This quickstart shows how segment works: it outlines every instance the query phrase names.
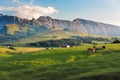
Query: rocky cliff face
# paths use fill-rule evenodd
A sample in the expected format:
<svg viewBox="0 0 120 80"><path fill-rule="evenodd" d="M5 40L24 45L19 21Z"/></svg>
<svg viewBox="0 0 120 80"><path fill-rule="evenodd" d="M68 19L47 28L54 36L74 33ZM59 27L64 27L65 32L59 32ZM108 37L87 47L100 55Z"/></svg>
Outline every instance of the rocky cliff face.
<svg viewBox="0 0 120 80"><path fill-rule="evenodd" d="M100 35L109 36L120 36L120 27L118 26L107 24L96 22L88 20L80 19L78 18L72 21L66 20L52 19L51 17L47 16L48 17L42 16L37 19L34 19L34 18L31 20L24 19L13 16L8 16L0 14L0 33L2 34L6 34L4 33L11 35L22 35L23 33L27 35L29 34L30 35L39 33L44 31L51 30L62 30L73 31L82 32L90 34Z"/></svg>
<svg viewBox="0 0 120 80"><path fill-rule="evenodd" d="M37 20L40 22L41 22L41 24L50 28L52 28L56 26L57 26L63 30L67 30L74 31L84 32L90 34L102 35L111 36L120 36L120 32L119 29L120 31L120 26L116 26L108 24L101 23L88 20L80 19L79 18L72 21L64 20L53 19L49 17L41 17Z"/></svg>

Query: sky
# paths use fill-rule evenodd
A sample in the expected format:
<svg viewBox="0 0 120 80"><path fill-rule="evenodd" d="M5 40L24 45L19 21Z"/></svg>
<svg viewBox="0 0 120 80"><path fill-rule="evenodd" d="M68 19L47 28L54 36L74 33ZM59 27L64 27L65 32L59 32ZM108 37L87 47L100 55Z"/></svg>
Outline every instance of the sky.
<svg viewBox="0 0 120 80"><path fill-rule="evenodd" d="M0 5L0 13L2 13L6 15L12 15L17 16L23 18L32 19L33 17L37 19L40 16L50 16L57 19L70 20L72 21L73 20L76 18L87 19L87 20L91 20L99 22L102 22L110 24L119 25L120 27L120 0L1 0Z"/></svg>

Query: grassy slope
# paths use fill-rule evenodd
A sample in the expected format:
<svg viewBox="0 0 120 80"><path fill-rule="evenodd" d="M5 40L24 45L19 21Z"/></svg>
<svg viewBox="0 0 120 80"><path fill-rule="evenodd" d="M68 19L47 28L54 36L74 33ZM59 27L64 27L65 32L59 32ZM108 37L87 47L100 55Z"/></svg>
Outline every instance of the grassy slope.
<svg viewBox="0 0 120 80"><path fill-rule="evenodd" d="M91 45L87 45L78 47L70 48L66 49L58 48L51 50L48 51L46 50L38 52L22 54L7 54L11 56L5 56L0 58L0 80L119 80L120 78L119 76L120 72L120 50L119 48L120 44L116 45L117 44L107 45L107 49L103 51L98 51L91 55L87 54L86 49L89 47L91 47ZM97 45L100 46L102 45Z"/></svg>
<svg viewBox="0 0 120 80"><path fill-rule="evenodd" d="M16 31L20 31L19 28L20 27L16 24L8 24L7 26L6 24L7 30L7 34L14 35L15 30Z"/></svg>
<svg viewBox="0 0 120 80"><path fill-rule="evenodd" d="M16 49L15 50L11 49L10 49L7 47L1 46L0 49L0 54L4 54L2 53L6 54L9 53L7 54L12 53L19 53L23 52L21 53L30 52L34 52L44 50L44 48L35 48L23 47L12 47Z"/></svg>
<svg viewBox="0 0 120 80"><path fill-rule="evenodd" d="M49 32L45 32L44 34L44 32L31 37L24 38L19 40L19 41L16 42L16 44L22 44L29 43L42 41L47 40L52 40L50 39L54 40L59 39L71 38L71 36L74 36L79 34L77 33L70 32L60 31L51 31ZM80 35L81 35L81 34L80 33Z"/></svg>
<svg viewBox="0 0 120 80"><path fill-rule="evenodd" d="M19 40L15 42L16 41L10 42L12 41L8 42L4 42L7 44L21 45L25 45L26 43L30 43L42 41L49 40L63 39L73 38L73 36L82 36L80 37L90 36L98 38L99 37L103 37L103 36L98 36L93 34L89 34L89 35L85 33L79 32L75 32L71 31L67 32L69 31L51 31L49 32L44 32L30 37L22 38ZM105 37L105 35L104 38L108 38L110 37Z"/></svg>

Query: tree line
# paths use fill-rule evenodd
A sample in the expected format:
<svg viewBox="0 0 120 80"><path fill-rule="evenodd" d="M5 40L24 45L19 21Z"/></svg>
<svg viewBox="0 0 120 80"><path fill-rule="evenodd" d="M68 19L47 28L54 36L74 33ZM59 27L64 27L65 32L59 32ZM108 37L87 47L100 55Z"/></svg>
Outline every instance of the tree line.
<svg viewBox="0 0 120 80"><path fill-rule="evenodd" d="M104 38L89 38L91 37L81 38L82 37L75 39L67 39L55 40L51 40L41 41L33 43L27 43L26 46L37 47L59 47L65 45L71 45L71 46L75 45L76 46L81 45L85 43L93 44L92 43L93 40L98 41L110 41L108 39Z"/></svg>
<svg viewBox="0 0 120 80"><path fill-rule="evenodd" d="M43 41L32 43L25 44L28 46L37 47L59 47L65 45L72 45L70 46L77 45L75 46L79 45L82 45L84 43L91 43L91 41L90 40L78 39L63 39L59 40L51 40Z"/></svg>

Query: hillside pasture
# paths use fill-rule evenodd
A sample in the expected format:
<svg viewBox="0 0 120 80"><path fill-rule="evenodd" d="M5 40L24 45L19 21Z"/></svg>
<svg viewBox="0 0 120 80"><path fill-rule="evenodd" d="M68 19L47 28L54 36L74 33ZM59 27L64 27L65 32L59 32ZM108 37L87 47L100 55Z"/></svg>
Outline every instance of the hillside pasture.
<svg viewBox="0 0 120 80"><path fill-rule="evenodd" d="M49 50L45 50L34 52L28 52L24 54L10 54L12 55L7 54L5 55L9 57L1 57L0 60L0 80L120 80L120 76L119 78L120 72L120 47L119 49L120 44L102 44L96 45L96 47L100 47L104 45L106 46L106 49L104 50L95 51L94 53L90 54L87 52L87 48L92 47L93 47L93 45L89 45L85 44L87 45L73 47L71 48L54 48Z"/></svg>
<svg viewBox="0 0 120 80"><path fill-rule="evenodd" d="M0 49L0 54L5 53L20 53L33 52L44 50L44 48L36 48L24 47L14 47L8 48L10 47L1 46Z"/></svg>

